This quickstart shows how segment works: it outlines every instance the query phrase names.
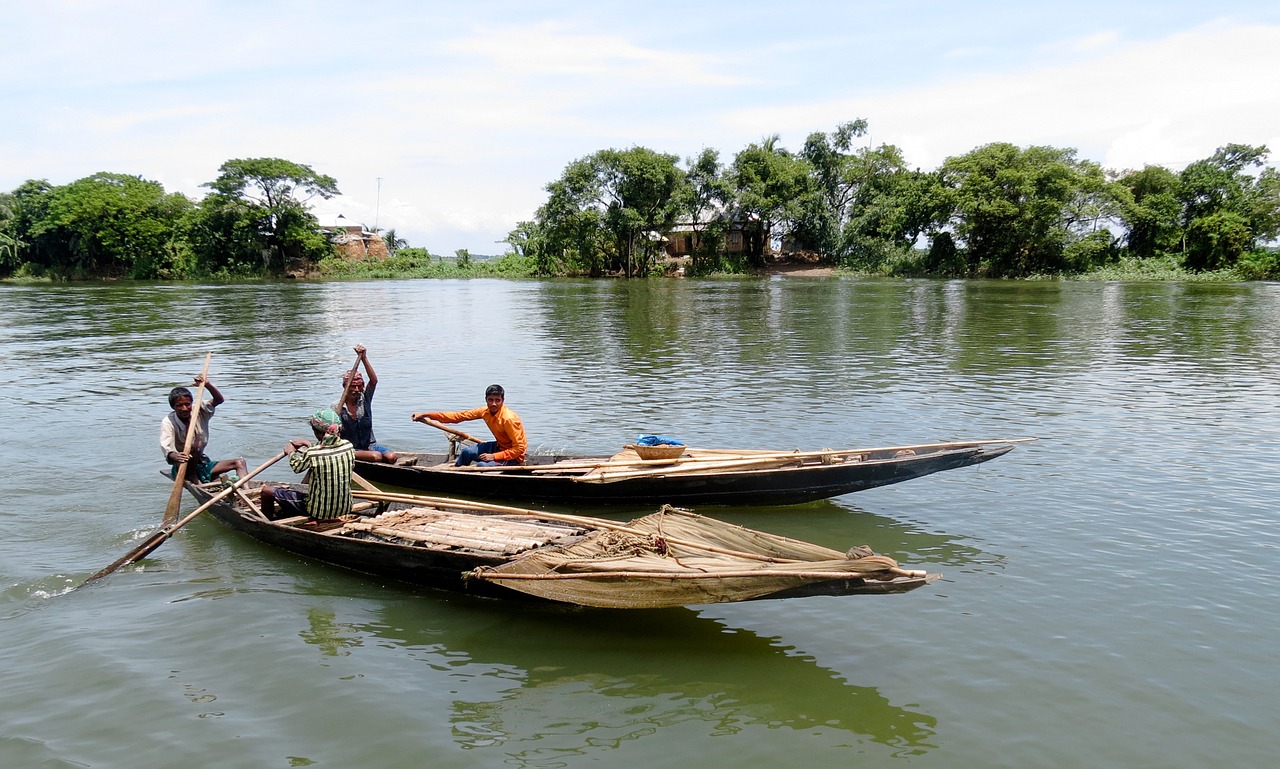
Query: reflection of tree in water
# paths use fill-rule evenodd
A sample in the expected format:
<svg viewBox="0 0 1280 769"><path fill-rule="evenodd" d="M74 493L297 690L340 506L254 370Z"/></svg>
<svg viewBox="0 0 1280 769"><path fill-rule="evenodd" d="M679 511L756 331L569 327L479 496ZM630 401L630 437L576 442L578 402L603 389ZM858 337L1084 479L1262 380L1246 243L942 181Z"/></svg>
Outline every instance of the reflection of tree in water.
<svg viewBox="0 0 1280 769"><path fill-rule="evenodd" d="M859 742L880 743L905 756L929 751L937 720L923 713L893 705L873 687L857 686L772 639L701 617L693 610L614 612L480 601L430 605L431 620L394 614L418 614L408 603L387 606L387 627L365 628L382 636L395 636L398 645L432 649L428 664L447 671L457 684L455 691L485 689L489 697L454 700L450 720L460 748L499 749L518 765L539 766L558 757L612 750L637 739L693 729L700 736L726 736L757 728L848 732Z"/></svg>
<svg viewBox="0 0 1280 769"><path fill-rule="evenodd" d="M325 656L344 656L350 653L348 649L361 646L361 629L351 624L338 622L333 611L327 609L311 608L307 613L309 629L299 633L303 640L319 647Z"/></svg>

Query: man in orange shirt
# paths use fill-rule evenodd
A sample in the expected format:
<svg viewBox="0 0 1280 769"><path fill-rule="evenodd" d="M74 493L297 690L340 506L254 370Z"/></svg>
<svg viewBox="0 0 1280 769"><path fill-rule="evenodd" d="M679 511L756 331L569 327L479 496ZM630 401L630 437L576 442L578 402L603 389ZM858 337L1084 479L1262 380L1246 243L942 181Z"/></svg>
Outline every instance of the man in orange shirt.
<svg viewBox="0 0 1280 769"><path fill-rule="evenodd" d="M415 412L412 416L414 421L432 420L448 424L481 419L486 423L496 440L464 448L456 460L457 467L474 463L480 466L509 465L518 465L523 463L527 447L527 439L519 416L505 405L505 392L499 384L489 385L485 392L486 406L458 412Z"/></svg>

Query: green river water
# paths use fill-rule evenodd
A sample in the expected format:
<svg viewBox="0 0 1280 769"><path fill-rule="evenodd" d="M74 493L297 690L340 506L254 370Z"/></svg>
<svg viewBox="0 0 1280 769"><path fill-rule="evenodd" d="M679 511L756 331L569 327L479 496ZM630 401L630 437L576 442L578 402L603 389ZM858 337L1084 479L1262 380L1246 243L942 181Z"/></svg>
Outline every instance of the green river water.
<svg viewBox="0 0 1280 769"><path fill-rule="evenodd" d="M0 768L568 767L1125 767L1268 766L1280 752L1280 697L1276 451L1280 446L1280 285L1233 285L896 281L783 278L704 281L394 281L333 284L0 286L0 552ZM908 595L805 599L629 612L492 601L389 583L291 557L199 518L146 560L81 591L66 592L157 527L168 496L157 439L168 388L189 382L211 350L211 378L228 399L214 418L210 455L265 462L287 438L307 436L306 415L337 396L355 343L365 343L381 380L374 411L379 441L402 450L444 450L443 434L408 420L411 411L478 407L486 385L498 381L528 429L532 451L613 452L643 433L671 434L699 447L811 449L1038 436L995 462L795 508L702 510L745 525L844 549L860 543L945 579Z"/></svg>

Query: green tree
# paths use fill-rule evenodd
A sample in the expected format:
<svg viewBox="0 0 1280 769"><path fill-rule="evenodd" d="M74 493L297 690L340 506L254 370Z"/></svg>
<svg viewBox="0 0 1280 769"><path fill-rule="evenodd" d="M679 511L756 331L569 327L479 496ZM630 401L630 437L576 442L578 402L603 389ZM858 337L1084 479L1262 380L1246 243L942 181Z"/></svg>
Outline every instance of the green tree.
<svg viewBox="0 0 1280 769"><path fill-rule="evenodd" d="M853 147L854 140L866 135L867 121L862 119L840 124L831 135L817 131L808 137L800 156L810 164L814 184L793 237L801 248L816 251L826 260L870 270L883 264L892 254L910 251L921 234L939 230L950 214L949 198L937 175L908 170L902 151L896 146L884 144L874 147Z"/></svg>
<svg viewBox="0 0 1280 769"><path fill-rule="evenodd" d="M1067 268L1066 245L1089 234L1079 230L1080 196L1106 194L1105 175L1098 164L1075 159L1075 150L1038 146L1021 149L1005 142L982 146L962 156L947 159L942 166L942 180L953 191L955 208L951 223L956 235L966 245L970 271L997 277L1022 276L1042 272L1057 272Z"/></svg>
<svg viewBox="0 0 1280 769"><path fill-rule="evenodd" d="M641 147L634 147L624 151L607 150L597 154L596 159L603 201L606 205L603 221L614 241L621 268L626 276L645 275L649 273L662 249L662 236L672 228L687 197L685 173L677 167L678 157Z"/></svg>
<svg viewBox="0 0 1280 769"><path fill-rule="evenodd" d="M1280 181L1274 169L1264 167L1270 151L1264 146L1230 144L1218 149L1210 158L1190 163L1180 175L1180 196L1186 233L1185 264L1191 269L1208 270L1234 266L1243 254L1256 249L1259 243L1274 239L1280 230Z"/></svg>
<svg viewBox="0 0 1280 769"><path fill-rule="evenodd" d="M191 271L198 274L256 275L263 273L269 260L266 226L261 208L246 200L212 193L200 200L182 221L183 240L192 257Z"/></svg>
<svg viewBox="0 0 1280 769"><path fill-rule="evenodd" d="M103 172L45 191L41 183L31 190L33 207L29 235L41 267L63 277L127 277L142 278L169 277L174 273L175 239L178 222L192 203L183 195L166 193L159 183L128 175Z"/></svg>
<svg viewBox="0 0 1280 769"><path fill-rule="evenodd" d="M854 203L860 188L866 181L864 168L860 168L857 155L852 149L853 139L866 135L867 125L865 118L840 124L831 136L824 132L815 132L809 135L799 156L809 163L813 182L812 194L807 198L794 235L801 248L836 257L842 249L843 229L853 215Z"/></svg>
<svg viewBox="0 0 1280 769"><path fill-rule="evenodd" d="M1147 165L1141 171L1129 171L1119 178L1119 184L1127 194L1122 194L1121 217L1127 233L1125 237L1129 255L1140 258L1149 258L1181 251L1183 237L1182 204L1179 198L1181 184L1178 176L1164 167Z"/></svg>
<svg viewBox="0 0 1280 769"><path fill-rule="evenodd" d="M583 272L596 277L604 272L607 246L604 235L602 205L594 166L587 157L568 164L560 179L547 184L548 201L537 210L535 222L541 235L542 254L537 264L552 267L557 271Z"/></svg>
<svg viewBox="0 0 1280 769"><path fill-rule="evenodd" d="M944 230L938 233L931 239L929 248L924 265L927 271L934 274L956 276L964 274L967 268L963 257L955 246L954 240L950 232Z"/></svg>
<svg viewBox="0 0 1280 769"><path fill-rule="evenodd" d="M603 150L569 164L560 178L548 185L549 199L538 211L537 220L545 261L554 258L563 261L569 268L597 275L606 270L617 270L628 276L648 274L660 249L660 237L673 225L687 196L685 174L677 166L677 157L640 147L624 150Z"/></svg>
<svg viewBox="0 0 1280 769"><path fill-rule="evenodd" d="M536 275L548 276L556 274L560 267L547 247L546 236L542 228L536 221L527 220L518 222L516 228L511 231L505 240L512 248L517 257L531 261Z"/></svg>
<svg viewBox="0 0 1280 769"><path fill-rule="evenodd" d="M13 236L18 242L18 251L15 257L19 266L28 265L38 272L43 272L54 262L55 254L61 252L62 247L52 248L53 244L48 240L37 241L34 234L36 226L46 218L53 187L47 180L28 180L14 190L12 194L16 210L11 229Z"/></svg>
<svg viewBox="0 0 1280 769"><path fill-rule="evenodd" d="M774 238L789 235L804 215L806 198L811 193L810 167L807 162L777 145L780 137L773 135L756 144L751 144L736 155L729 173L734 189L737 215L744 229L748 260L752 267L764 267L766 252Z"/></svg>
<svg viewBox="0 0 1280 769"><path fill-rule="evenodd" d="M12 193L0 193L0 276L7 276L13 273L20 265L19 250L23 244L18 235L18 204L17 197Z"/></svg>
<svg viewBox="0 0 1280 769"><path fill-rule="evenodd" d="M1234 211L1219 210L1193 218L1186 229L1186 267L1197 270L1214 270L1235 265L1241 257L1254 247L1254 239L1249 220Z"/></svg>
<svg viewBox="0 0 1280 769"><path fill-rule="evenodd" d="M383 238L389 255L394 256L400 249L408 246L408 241L398 236L395 228L387 230Z"/></svg>
<svg viewBox="0 0 1280 769"><path fill-rule="evenodd" d="M726 215L733 197L733 189L718 151L710 148L704 148L697 157L688 159L686 198L683 208L689 215L693 242L691 271L698 275L711 271L717 255L722 251L729 224Z"/></svg>
<svg viewBox="0 0 1280 769"><path fill-rule="evenodd" d="M954 210L950 191L944 186L939 173L908 170L900 149L890 144L857 151L852 168L861 180L846 212L839 242L838 256L844 263L866 268L874 268L884 263L891 255L910 252L922 234L939 232Z"/></svg>
<svg viewBox="0 0 1280 769"><path fill-rule="evenodd" d="M336 179L317 173L309 166L277 158L230 159L220 167L218 179L206 184L220 199L213 205L225 215L235 210L227 204L238 199L248 205L243 210L245 220L254 222L265 242L266 269L272 272L280 272L295 259L314 263L333 251L319 231L318 223L306 203L315 198L330 199L339 194Z"/></svg>

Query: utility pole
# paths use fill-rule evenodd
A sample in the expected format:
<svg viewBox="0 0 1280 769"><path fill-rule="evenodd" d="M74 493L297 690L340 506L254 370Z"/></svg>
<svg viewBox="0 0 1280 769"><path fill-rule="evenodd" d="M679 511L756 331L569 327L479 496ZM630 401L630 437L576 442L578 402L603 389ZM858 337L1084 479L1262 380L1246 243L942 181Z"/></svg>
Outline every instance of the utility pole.
<svg viewBox="0 0 1280 769"><path fill-rule="evenodd" d="M378 222L380 211L380 190L382 177L377 177L377 194L375 212L375 224L374 231L376 235L378 232Z"/></svg>

